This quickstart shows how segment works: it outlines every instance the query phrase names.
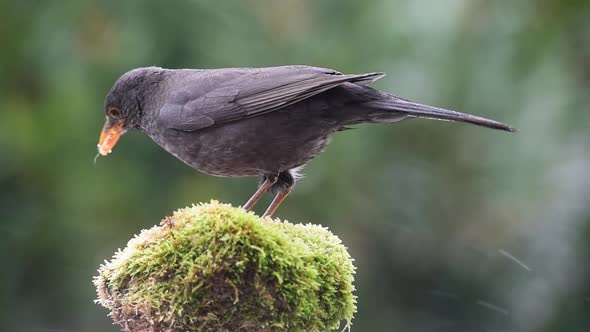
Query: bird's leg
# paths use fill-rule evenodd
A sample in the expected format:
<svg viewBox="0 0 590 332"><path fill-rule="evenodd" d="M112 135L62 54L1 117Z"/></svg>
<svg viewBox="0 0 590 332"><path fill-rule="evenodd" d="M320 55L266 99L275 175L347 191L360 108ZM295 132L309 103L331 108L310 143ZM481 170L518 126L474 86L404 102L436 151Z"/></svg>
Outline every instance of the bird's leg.
<svg viewBox="0 0 590 332"><path fill-rule="evenodd" d="M275 184L271 187L270 191L277 194L263 215L263 217L271 217L276 211L281 204L291 192L293 187L295 183L295 179L291 171L284 171L279 174Z"/></svg>
<svg viewBox="0 0 590 332"><path fill-rule="evenodd" d="M264 194L269 191L272 186L276 183L278 177L274 176L276 177L265 177L264 181L259 187L249 200L241 207L246 210L248 210L247 211L252 209Z"/></svg>
<svg viewBox="0 0 590 332"><path fill-rule="evenodd" d="M272 216L276 211L280 205L286 198L290 193L292 191L292 187L290 186L285 189L285 190L278 193L273 200L263 215L263 217L272 217Z"/></svg>
<svg viewBox="0 0 590 332"><path fill-rule="evenodd" d="M281 204L289 195L293 189L294 180L290 173L286 172L279 175L279 182L283 188L279 191L266 210L262 216L265 217L271 217L277 210Z"/></svg>

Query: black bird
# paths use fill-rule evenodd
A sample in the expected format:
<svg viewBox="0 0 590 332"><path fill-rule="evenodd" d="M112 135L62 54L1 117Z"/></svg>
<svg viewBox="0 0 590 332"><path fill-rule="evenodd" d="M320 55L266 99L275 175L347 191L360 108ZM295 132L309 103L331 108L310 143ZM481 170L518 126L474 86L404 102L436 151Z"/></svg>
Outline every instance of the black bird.
<svg viewBox="0 0 590 332"><path fill-rule="evenodd" d="M251 209L268 190L277 194L264 215L271 217L281 203L291 191L299 169L325 149L333 134L349 126L362 123L393 123L409 118L425 118L464 122L500 130L513 131L508 125L489 119L416 103L372 88L366 85L383 77L384 73L344 74L330 69L307 66L282 66L265 68L187 69L172 70L155 67L137 68L126 73L117 80L106 98L105 105L106 120L98 146L99 153L105 155L111 152L119 137L129 129L141 129L164 149L193 168L210 175L231 177L246 176L258 176L262 178L260 187L242 208Z"/></svg>

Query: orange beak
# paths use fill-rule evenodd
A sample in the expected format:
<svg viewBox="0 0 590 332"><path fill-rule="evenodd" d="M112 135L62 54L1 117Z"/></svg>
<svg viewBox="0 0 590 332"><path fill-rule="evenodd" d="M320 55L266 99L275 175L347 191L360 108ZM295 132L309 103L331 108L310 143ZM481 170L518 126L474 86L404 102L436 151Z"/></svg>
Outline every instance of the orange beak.
<svg viewBox="0 0 590 332"><path fill-rule="evenodd" d="M107 122L104 127L100 136L99 142L97 146L98 146L98 150L101 155L105 156L110 153L120 137L120 136L124 134L126 130L123 128L123 124L122 122L111 125Z"/></svg>

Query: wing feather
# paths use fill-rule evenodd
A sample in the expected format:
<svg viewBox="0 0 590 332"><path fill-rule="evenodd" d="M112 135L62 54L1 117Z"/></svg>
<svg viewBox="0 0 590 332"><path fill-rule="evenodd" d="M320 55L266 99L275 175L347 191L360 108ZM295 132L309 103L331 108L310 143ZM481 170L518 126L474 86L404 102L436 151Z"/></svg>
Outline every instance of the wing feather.
<svg viewBox="0 0 590 332"><path fill-rule="evenodd" d="M261 115L277 110L301 101L328 90L347 82L362 84L367 84L384 76L382 73L371 73L355 75L344 75L329 69L303 66L286 66L279 67L252 69L230 69L212 70L209 75L201 76L197 79L188 83L182 90L174 95L160 110L159 120L167 127L186 131L194 131L208 127Z"/></svg>

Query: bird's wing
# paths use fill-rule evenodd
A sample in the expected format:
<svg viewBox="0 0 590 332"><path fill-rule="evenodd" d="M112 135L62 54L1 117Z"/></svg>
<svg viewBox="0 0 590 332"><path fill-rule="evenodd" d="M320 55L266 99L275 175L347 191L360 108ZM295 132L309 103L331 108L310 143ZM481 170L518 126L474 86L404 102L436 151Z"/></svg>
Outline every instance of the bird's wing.
<svg viewBox="0 0 590 332"><path fill-rule="evenodd" d="M166 127L186 131L193 131L230 122L260 115L280 109L306 99L347 82L362 84L367 84L383 77L384 73L371 73L355 75L347 75L328 69L304 66L285 66L279 67L248 69L230 69L211 71L201 79L188 83L170 97L160 110L159 117L160 123Z"/></svg>

